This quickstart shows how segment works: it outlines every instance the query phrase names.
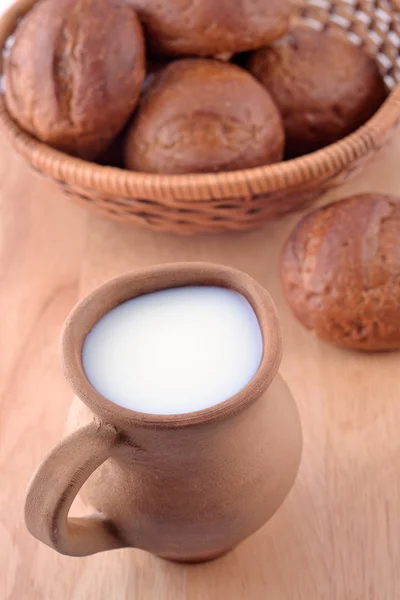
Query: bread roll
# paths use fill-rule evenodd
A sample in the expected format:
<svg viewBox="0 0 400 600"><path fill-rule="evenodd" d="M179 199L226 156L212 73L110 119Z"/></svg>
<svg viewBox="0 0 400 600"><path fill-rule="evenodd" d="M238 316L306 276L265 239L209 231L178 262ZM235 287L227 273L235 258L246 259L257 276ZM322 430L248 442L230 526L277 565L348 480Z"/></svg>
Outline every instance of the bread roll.
<svg viewBox="0 0 400 600"><path fill-rule="evenodd" d="M374 351L400 348L400 198L377 193L371 193L354 196L314 211L302 219L289 238L284 249L281 264L281 276L286 297L294 313L305 326L327 341L349 348Z"/></svg>
<svg viewBox="0 0 400 600"><path fill-rule="evenodd" d="M254 167L281 160L283 154L284 134L280 116L270 96L254 78L241 68L214 60L198 59L185 59L172 63L156 75L146 90L127 136L125 150L125 164L131 170L159 173L193 173L226 171Z"/></svg>
<svg viewBox="0 0 400 600"><path fill-rule="evenodd" d="M287 31L290 13L290 0L216 0L171 0L165 1L131 0L145 27L149 44L155 52L174 56L187 55L209 56L222 53L234 53L254 49L267 44L280 37Z"/></svg>
<svg viewBox="0 0 400 600"><path fill-rule="evenodd" d="M286 135L286 151L288 157L294 157L314 151L336 141L353 132L368 120L381 105L386 95L385 86L376 63L365 51L346 40L307 28L296 28L285 37L268 48L261 49L252 54L248 63L249 69L271 94L282 114Z"/></svg>
<svg viewBox="0 0 400 600"><path fill-rule="evenodd" d="M145 73L145 58L144 41L140 23L132 7L124 0L41 0L31 11L16 31L15 42L6 60L5 68L6 102L9 112L22 128L40 140L60 150L87 159L96 158L115 138L129 118L136 105Z"/></svg>

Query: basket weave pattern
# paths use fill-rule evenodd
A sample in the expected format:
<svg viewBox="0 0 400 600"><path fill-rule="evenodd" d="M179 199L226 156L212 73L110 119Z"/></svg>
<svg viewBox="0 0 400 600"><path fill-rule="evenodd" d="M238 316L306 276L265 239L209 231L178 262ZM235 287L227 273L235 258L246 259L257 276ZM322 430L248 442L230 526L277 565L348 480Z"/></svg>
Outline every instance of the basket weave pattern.
<svg viewBox="0 0 400 600"><path fill-rule="evenodd" d="M355 44L364 46L376 59L391 93L381 108L364 126L348 137L319 151L294 160L258 168L226 173L186 175L158 175L130 172L115 168L97 165L70 157L39 142L19 128L7 112L2 94L0 94L0 126L18 151L35 170L56 184L67 196L107 217L130 222L157 230L183 234L247 230L285 213L300 209L310 204L327 189L337 185L357 170L386 143L400 118L400 56L400 15L388 0L295 0L295 13L294 22L348 38ZM2 18L0 24L0 41L3 47L15 28L18 19L30 9L35 0L19 0Z"/></svg>

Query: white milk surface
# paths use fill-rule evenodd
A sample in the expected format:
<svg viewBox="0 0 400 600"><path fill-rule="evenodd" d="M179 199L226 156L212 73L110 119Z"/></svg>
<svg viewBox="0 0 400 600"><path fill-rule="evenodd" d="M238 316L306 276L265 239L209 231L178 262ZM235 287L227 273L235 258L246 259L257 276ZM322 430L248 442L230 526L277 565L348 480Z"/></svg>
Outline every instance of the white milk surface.
<svg viewBox="0 0 400 600"><path fill-rule="evenodd" d="M261 362L263 351L262 335L256 315L246 299L234 291L218 287L204 286L192 286L159 291L129 300L107 313L94 327L85 340L82 357L84 370L89 381L98 392L116 404L129 409L148 414L182 414L204 409L222 402L241 390L253 378Z"/></svg>
<svg viewBox="0 0 400 600"><path fill-rule="evenodd" d="M0 0L0 14L4 13L14 2L14 0Z"/></svg>

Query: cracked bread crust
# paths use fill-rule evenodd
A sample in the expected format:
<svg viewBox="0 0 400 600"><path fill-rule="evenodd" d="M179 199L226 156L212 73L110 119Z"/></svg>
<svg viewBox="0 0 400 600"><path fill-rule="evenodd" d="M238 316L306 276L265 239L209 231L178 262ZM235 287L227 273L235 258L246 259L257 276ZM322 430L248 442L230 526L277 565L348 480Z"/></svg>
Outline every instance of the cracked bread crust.
<svg viewBox="0 0 400 600"><path fill-rule="evenodd" d="M181 173L219 172L254 167L281 160L283 155L284 135L280 115L270 96L252 76L238 66L205 59L184 59L172 63L155 75L140 102L135 118L127 135L125 150L125 163L129 169L147 172Z"/></svg>
<svg viewBox="0 0 400 600"><path fill-rule="evenodd" d="M287 157L294 157L314 151L338 140L355 131L375 113L386 97L385 85L375 62L365 51L346 40L307 28L299 27L293 29L289 34L269 47L258 50L251 55L248 61L248 69L270 92L281 112L285 128L287 144Z"/></svg>
<svg viewBox="0 0 400 600"><path fill-rule="evenodd" d="M325 340L349 348L364 350L388 350L400 348L400 198L376 193L353 196L310 213L303 218L289 237L283 252L281 264L281 277L286 297L293 312L306 327Z"/></svg>
<svg viewBox="0 0 400 600"><path fill-rule="evenodd" d="M209 56L226 52L235 53L253 49L268 44L285 34L288 28L290 13L290 0L209 0L130 0L137 11L146 31L149 42L156 53L176 56L183 55Z"/></svg>
<svg viewBox="0 0 400 600"><path fill-rule="evenodd" d="M126 2L118 0L41 0L32 10L17 29L14 42L5 64L6 102L10 114L24 129L42 141L58 149L85 159L94 159L109 145L126 123L136 106L145 72L145 60L144 39L140 23L133 9Z"/></svg>

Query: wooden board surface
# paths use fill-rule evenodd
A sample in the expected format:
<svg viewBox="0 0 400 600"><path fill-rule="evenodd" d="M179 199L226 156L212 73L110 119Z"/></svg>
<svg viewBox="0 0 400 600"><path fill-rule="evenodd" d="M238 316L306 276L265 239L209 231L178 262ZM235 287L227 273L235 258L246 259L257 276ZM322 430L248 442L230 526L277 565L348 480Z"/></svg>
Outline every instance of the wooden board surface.
<svg viewBox="0 0 400 600"><path fill-rule="evenodd" d="M395 600L400 597L400 410L399 353L368 355L343 351L316 340L292 318L282 296L277 273L277 264L283 240L299 216L293 216L248 234L200 237L184 239L142 231L100 219L71 204L30 171L2 138L0 142L0 516L0 600L315 600ZM60 556L29 536L23 524L24 492L34 469L62 435L72 395L61 373L58 350L59 334L63 321L78 298L111 276L145 265L178 260L206 260L224 263L249 272L269 289L278 307L284 335L284 358L281 371L292 389L301 411L305 445L300 473L292 493L276 516L260 531L227 556L215 562L198 566L178 566L136 550L126 550L79 559ZM329 197L333 198L357 190L400 191L400 134L357 179Z"/></svg>

